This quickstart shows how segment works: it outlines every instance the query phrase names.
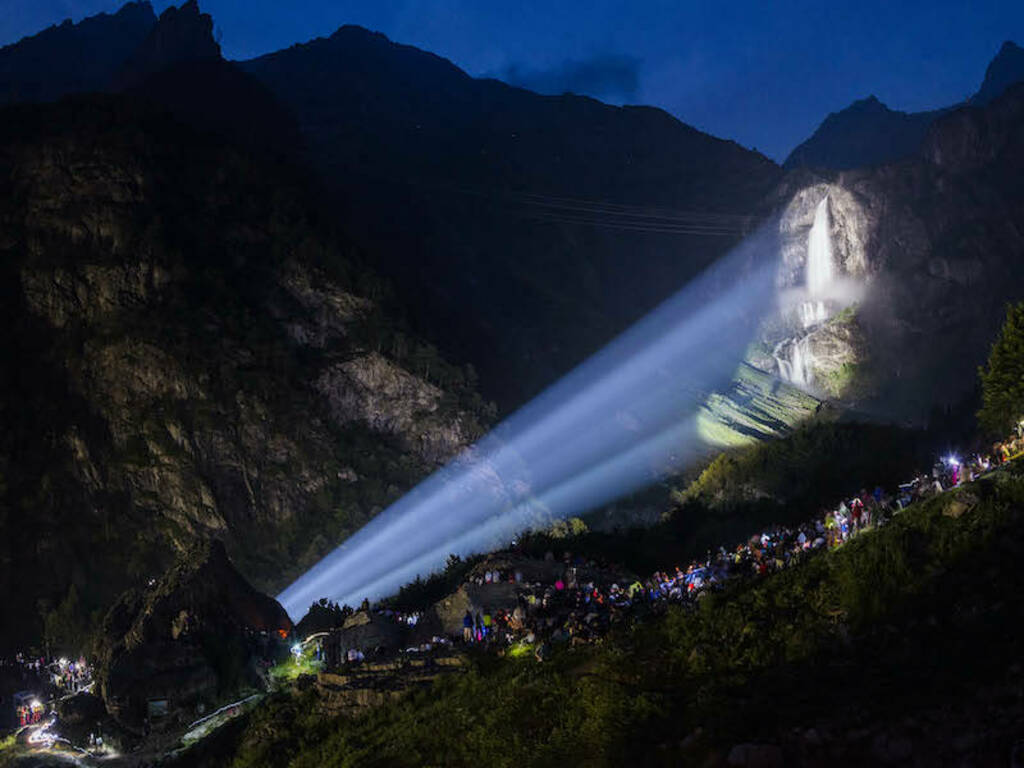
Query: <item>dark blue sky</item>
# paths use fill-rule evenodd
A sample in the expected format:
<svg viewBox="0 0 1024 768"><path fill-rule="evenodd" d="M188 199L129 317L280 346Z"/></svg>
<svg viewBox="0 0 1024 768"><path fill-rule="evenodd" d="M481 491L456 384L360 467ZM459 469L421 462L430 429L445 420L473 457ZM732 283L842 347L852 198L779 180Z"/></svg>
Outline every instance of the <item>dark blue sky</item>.
<svg viewBox="0 0 1024 768"><path fill-rule="evenodd" d="M867 0L848 2L669 0L491 0L200 0L201 7L214 16L227 58L247 58L326 34L347 22L381 31L396 41L411 44L445 56L471 74L496 76L542 91L576 90L615 103L645 103L659 106L700 129L754 147L780 161L830 113L873 92L893 109L917 110L952 104L970 95L980 84L986 65L1006 38L1024 44L1024 2L1013 0L967 2ZM0 0L0 45L62 20L118 9L119 0ZM154 0L157 13L172 3Z"/></svg>

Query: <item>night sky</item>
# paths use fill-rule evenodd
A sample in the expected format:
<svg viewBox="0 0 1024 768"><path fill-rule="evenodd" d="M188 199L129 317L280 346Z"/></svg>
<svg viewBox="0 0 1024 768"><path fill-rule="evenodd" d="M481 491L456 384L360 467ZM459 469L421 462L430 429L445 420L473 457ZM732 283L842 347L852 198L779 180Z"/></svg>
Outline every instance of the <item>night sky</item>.
<svg viewBox="0 0 1024 768"><path fill-rule="evenodd" d="M830 113L872 93L892 108L910 111L948 105L966 98L979 87L986 65L1006 38L1024 44L1024 3L1019 0L978 0L971 2L864 0L843 3L747 0L724 2L672 0L522 0L484 3L477 0L245 0L200 0L201 9L213 15L227 58L247 58L330 33L346 22L385 32L388 38L439 53L475 76L492 76L544 92L578 91L614 103L644 103L659 106L700 129L759 150L780 161ZM74 20L120 7L118 0L0 0L0 45L70 17ZM158 13L172 3L158 0L152 4Z"/></svg>

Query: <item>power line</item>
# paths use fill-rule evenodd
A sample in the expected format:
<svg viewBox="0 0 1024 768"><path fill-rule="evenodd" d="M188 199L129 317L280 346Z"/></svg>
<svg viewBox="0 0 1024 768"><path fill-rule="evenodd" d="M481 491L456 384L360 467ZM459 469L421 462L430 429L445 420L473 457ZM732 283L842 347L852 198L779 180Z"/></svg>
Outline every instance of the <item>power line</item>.
<svg viewBox="0 0 1024 768"><path fill-rule="evenodd" d="M697 236L732 237L745 235L754 229L760 220L758 216L734 213L677 209L653 206L634 205L609 201L521 192L486 189L448 182L408 179L385 179L395 184L423 188L433 193L440 191L477 198L487 202L520 209L513 212L523 217L537 221L593 227L640 233Z"/></svg>

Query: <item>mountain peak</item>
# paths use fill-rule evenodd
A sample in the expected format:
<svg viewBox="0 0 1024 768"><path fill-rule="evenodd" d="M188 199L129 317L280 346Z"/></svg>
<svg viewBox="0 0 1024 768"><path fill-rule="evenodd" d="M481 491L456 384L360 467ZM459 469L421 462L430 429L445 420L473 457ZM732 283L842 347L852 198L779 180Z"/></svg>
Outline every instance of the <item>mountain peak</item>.
<svg viewBox="0 0 1024 768"><path fill-rule="evenodd" d="M1024 79L1024 49L1012 41L1008 40L1003 43L998 52L987 67L984 80L978 92L970 99L971 103L978 105L985 105L997 97L1009 86Z"/></svg>
<svg viewBox="0 0 1024 768"><path fill-rule="evenodd" d="M892 111L872 93L868 97L855 101L839 113L849 112L874 113L888 112Z"/></svg>
<svg viewBox="0 0 1024 768"><path fill-rule="evenodd" d="M149 1L128 2L113 14L101 13L74 23L69 19L0 49L0 103L53 101L69 93L93 92L106 90L118 69L147 36L157 20Z"/></svg>
<svg viewBox="0 0 1024 768"><path fill-rule="evenodd" d="M880 164L913 154L923 139L928 126L937 112L907 113L891 109L872 94L851 104L842 110L829 114L812 136L794 149L784 164L784 168L807 167L841 169Z"/></svg>
<svg viewBox="0 0 1024 768"><path fill-rule="evenodd" d="M136 84L149 75L186 62L221 59L220 47L213 37L213 21L211 15L201 12L197 0L188 0L179 7L169 6L161 15L146 38L130 58L123 69L119 84L123 86Z"/></svg>

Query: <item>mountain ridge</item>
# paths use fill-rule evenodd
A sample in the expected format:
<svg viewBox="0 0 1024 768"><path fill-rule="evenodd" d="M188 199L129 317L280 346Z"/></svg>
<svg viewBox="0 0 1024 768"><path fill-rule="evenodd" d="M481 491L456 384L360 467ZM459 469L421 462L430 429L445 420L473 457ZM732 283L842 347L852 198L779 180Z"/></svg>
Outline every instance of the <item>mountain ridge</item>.
<svg viewBox="0 0 1024 768"><path fill-rule="evenodd" d="M984 79L975 94L959 104L918 112L904 112L890 109L873 95L856 101L841 110L829 114L811 136L796 146L782 164L786 171L801 167L840 170L881 165L914 156L919 151L931 125L939 118L965 104L983 106L997 97L1009 86L1024 79L1024 50L1008 39L988 65Z"/></svg>

